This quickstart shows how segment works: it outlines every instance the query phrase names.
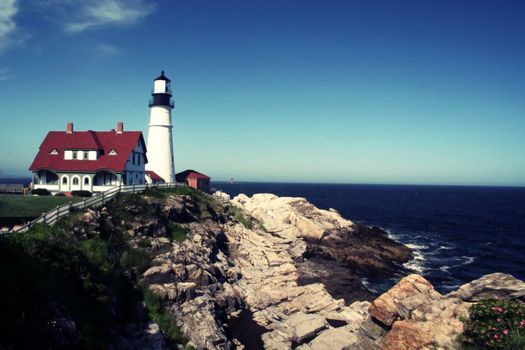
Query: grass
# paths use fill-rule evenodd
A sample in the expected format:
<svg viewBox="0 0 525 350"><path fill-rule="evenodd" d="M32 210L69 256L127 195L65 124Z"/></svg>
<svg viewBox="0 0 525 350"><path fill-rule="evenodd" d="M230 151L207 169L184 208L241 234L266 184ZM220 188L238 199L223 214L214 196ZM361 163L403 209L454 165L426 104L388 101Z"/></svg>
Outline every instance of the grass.
<svg viewBox="0 0 525 350"><path fill-rule="evenodd" d="M232 205L228 207L228 214L234 217L235 221L236 220L244 226L249 229L253 229L253 224L251 220L244 212L241 208Z"/></svg>
<svg viewBox="0 0 525 350"><path fill-rule="evenodd" d="M39 217L40 215L53 209L57 206L71 202L75 202L83 200L83 198L75 197L38 196L5 195L0 195L0 217L21 218Z"/></svg>
<svg viewBox="0 0 525 350"><path fill-rule="evenodd" d="M144 299L149 315L154 322L158 323L163 332L166 337L169 344L186 344L188 340L183 336L176 323L176 320L174 316L165 310L162 299L147 289L146 287L144 290Z"/></svg>
<svg viewBox="0 0 525 350"><path fill-rule="evenodd" d="M181 242L188 238L189 229L179 224L170 221L167 226L168 232L168 236L172 241Z"/></svg>

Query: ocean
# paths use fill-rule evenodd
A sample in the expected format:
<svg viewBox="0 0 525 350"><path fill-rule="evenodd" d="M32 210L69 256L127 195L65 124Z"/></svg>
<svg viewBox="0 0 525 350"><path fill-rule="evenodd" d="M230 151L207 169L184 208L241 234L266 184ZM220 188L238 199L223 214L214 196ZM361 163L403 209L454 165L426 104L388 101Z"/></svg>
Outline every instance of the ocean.
<svg viewBox="0 0 525 350"><path fill-rule="evenodd" d="M319 208L326 209L333 208L346 218L363 224L379 226L388 232L391 238L414 249L414 259L404 265L408 270L423 275L442 293L450 292L459 286L488 273L501 272L510 274L525 281L525 187L422 186L416 185L360 185L326 184L257 183L253 182L240 183L214 182L212 186L234 196L241 193L251 196L255 193L273 193L279 196L304 197ZM388 280L364 281L371 291L381 292L391 287L401 276Z"/></svg>

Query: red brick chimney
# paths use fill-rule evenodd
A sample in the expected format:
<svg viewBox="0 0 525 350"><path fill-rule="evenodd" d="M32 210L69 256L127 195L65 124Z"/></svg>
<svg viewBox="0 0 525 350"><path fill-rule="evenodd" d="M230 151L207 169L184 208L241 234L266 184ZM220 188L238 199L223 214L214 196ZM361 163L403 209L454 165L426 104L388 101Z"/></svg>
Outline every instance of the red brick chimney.
<svg viewBox="0 0 525 350"><path fill-rule="evenodd" d="M117 125L117 134L122 134L123 132L123 122L118 122Z"/></svg>
<svg viewBox="0 0 525 350"><path fill-rule="evenodd" d="M72 134L74 129L73 124L72 122L68 122L67 125L66 133L68 134Z"/></svg>

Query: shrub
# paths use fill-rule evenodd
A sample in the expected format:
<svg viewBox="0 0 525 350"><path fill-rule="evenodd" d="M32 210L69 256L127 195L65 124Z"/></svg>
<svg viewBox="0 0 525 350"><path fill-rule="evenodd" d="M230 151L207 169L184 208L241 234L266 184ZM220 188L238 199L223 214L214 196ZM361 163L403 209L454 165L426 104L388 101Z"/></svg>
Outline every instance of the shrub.
<svg viewBox="0 0 525 350"><path fill-rule="evenodd" d="M461 340L464 344L464 348L468 348L473 345L480 349L525 349L525 305L521 302L517 300L487 299L481 301L470 308L470 315L469 319L465 321L465 330Z"/></svg>
<svg viewBox="0 0 525 350"><path fill-rule="evenodd" d="M168 237L172 240L179 242L183 241L188 237L189 229L179 224L170 221L167 225Z"/></svg>
<svg viewBox="0 0 525 350"><path fill-rule="evenodd" d="M48 196L52 194L48 191L49 190L42 188L38 188L40 189L33 189L31 192L31 194L41 196Z"/></svg>
<svg viewBox="0 0 525 350"><path fill-rule="evenodd" d="M142 249L134 249L129 246L122 254L120 260L120 264L122 268L126 269L130 269L135 268L141 273L145 271L148 268L151 258L150 254L146 251Z"/></svg>
<svg viewBox="0 0 525 350"><path fill-rule="evenodd" d="M92 196L92 192L85 190L76 190L71 192L72 195L78 197L90 197Z"/></svg>
<svg viewBox="0 0 525 350"><path fill-rule="evenodd" d="M146 238L142 238L137 244L139 247L144 248L150 248L152 245L150 240Z"/></svg>
<svg viewBox="0 0 525 350"><path fill-rule="evenodd" d="M60 197L65 197L65 193L61 192L59 192L54 195Z"/></svg>
<svg viewBox="0 0 525 350"><path fill-rule="evenodd" d="M241 208L234 206L230 205L229 207L228 205L227 213L244 226L249 229L253 229L253 225L251 219L248 217L246 217L244 212Z"/></svg>
<svg viewBox="0 0 525 350"><path fill-rule="evenodd" d="M175 316L165 311L162 300L161 298L150 291L149 289L145 288L144 291L144 299L150 318L157 323L158 323L163 332L170 343L186 344L187 340L182 334L176 323Z"/></svg>

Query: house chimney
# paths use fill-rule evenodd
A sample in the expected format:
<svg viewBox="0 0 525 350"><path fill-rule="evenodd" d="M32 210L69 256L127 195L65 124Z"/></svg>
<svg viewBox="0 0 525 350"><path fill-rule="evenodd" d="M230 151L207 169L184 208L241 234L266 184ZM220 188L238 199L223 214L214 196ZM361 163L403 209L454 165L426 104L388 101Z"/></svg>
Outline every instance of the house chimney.
<svg viewBox="0 0 525 350"><path fill-rule="evenodd" d="M68 122L67 125L66 133L68 134L72 134L74 129L73 127L73 123L72 122Z"/></svg>
<svg viewBox="0 0 525 350"><path fill-rule="evenodd" d="M122 134L123 132L123 122L118 122L117 125L117 134Z"/></svg>

